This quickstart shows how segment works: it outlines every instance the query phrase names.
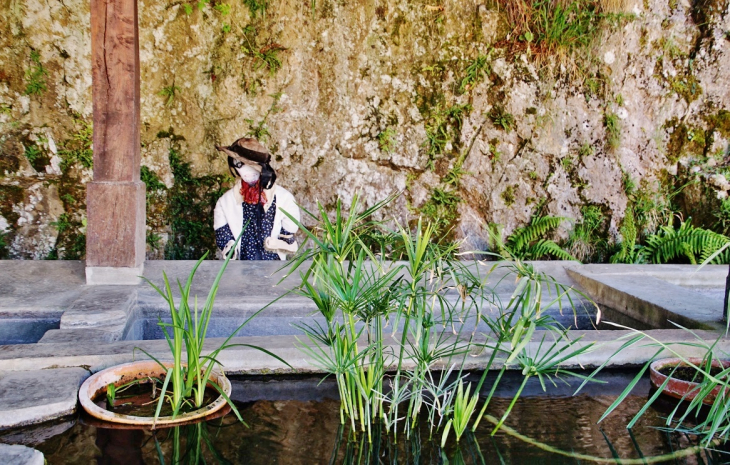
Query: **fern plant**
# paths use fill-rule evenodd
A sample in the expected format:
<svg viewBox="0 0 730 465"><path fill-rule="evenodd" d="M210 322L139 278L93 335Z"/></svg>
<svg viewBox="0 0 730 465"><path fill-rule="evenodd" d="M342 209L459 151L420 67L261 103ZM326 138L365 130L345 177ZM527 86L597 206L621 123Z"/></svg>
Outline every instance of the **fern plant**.
<svg viewBox="0 0 730 465"><path fill-rule="evenodd" d="M654 264L666 263L676 260L686 259L692 264L705 261L726 244L730 242L730 238L706 229L694 227L689 220L680 224L679 228L675 229L672 225L660 227L659 232L648 237L643 252L647 259ZM708 262L715 264L725 264L730 263L730 247L726 249Z"/></svg>
<svg viewBox="0 0 730 465"><path fill-rule="evenodd" d="M638 233L634 216L634 210L633 206L629 206L626 210L622 226L620 230L622 238L619 251L611 256L610 263L626 263L633 264L644 263L646 259L642 245L637 244Z"/></svg>
<svg viewBox="0 0 730 465"><path fill-rule="evenodd" d="M502 232L501 225L492 223L488 226L491 249L508 259L527 260L538 260L548 256L563 260L577 260L551 239L545 239L545 235L559 226L567 218L548 216L535 216L528 225L515 229L506 240L502 240Z"/></svg>

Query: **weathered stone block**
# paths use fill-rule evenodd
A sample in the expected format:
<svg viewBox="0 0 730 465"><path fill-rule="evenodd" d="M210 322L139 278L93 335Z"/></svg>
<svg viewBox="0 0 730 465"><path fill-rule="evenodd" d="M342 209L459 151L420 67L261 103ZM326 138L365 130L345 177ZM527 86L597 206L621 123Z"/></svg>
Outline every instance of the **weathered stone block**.
<svg viewBox="0 0 730 465"><path fill-rule="evenodd" d="M0 379L0 429L5 428L9 429L43 422L60 418L75 413L77 405L77 395L79 386L89 375L88 371L81 368L63 368L9 373Z"/></svg>

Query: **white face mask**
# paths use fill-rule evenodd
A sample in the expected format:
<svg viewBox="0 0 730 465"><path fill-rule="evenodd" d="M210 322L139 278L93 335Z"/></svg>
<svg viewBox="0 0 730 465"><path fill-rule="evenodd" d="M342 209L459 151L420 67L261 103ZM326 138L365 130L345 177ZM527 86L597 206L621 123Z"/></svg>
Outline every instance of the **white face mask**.
<svg viewBox="0 0 730 465"><path fill-rule="evenodd" d="M244 165L241 167L235 169L238 173L243 181L250 185L255 183L260 177L260 172L253 167L249 165Z"/></svg>

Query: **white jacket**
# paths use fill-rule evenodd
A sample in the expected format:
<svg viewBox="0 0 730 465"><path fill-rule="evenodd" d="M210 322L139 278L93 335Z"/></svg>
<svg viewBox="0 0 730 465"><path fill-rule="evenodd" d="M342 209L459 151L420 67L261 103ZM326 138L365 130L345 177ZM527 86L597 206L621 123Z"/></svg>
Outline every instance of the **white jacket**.
<svg viewBox="0 0 730 465"><path fill-rule="evenodd" d="M298 230L298 226L281 211L285 211L298 221L300 220L300 212L292 194L286 189L275 184L272 189L264 190L267 201L263 208L266 213L276 197L276 208L271 235L272 239L278 239L282 228L293 234ZM243 199L240 193L241 179L239 178L234 186L220 197L216 204L214 212L214 229L216 230L228 224L235 239L239 236L243 228L243 216L242 205ZM280 260L286 260L286 253L278 252ZM236 248L236 257L240 256L240 242Z"/></svg>

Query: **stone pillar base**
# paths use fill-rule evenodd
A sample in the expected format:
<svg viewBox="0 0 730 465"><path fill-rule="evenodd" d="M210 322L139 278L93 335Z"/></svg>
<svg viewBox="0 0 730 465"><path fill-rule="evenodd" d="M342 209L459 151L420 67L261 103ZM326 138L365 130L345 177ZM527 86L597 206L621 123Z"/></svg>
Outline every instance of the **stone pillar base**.
<svg viewBox="0 0 730 465"><path fill-rule="evenodd" d="M100 182L94 181L87 184L87 212L88 222L86 240L86 267L87 284L138 284L143 267L145 256L145 185L142 181L120 182Z"/></svg>
<svg viewBox="0 0 730 465"><path fill-rule="evenodd" d="M136 267L110 267L86 266L86 281L87 285L136 285L142 282L141 278L144 268L144 263Z"/></svg>

